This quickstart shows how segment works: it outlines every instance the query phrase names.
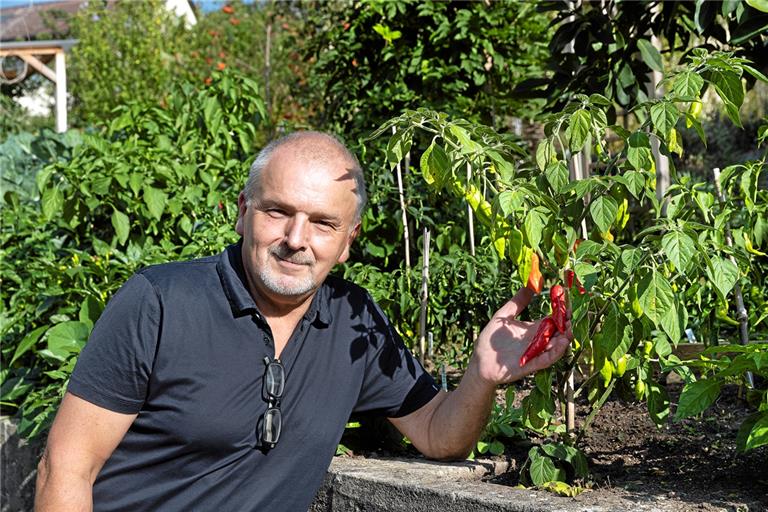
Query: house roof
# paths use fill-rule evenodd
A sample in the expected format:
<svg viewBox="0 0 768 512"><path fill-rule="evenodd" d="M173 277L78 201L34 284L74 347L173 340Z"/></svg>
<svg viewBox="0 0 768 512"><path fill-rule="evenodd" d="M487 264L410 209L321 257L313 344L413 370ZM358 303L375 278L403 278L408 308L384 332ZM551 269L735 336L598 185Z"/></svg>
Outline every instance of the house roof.
<svg viewBox="0 0 768 512"><path fill-rule="evenodd" d="M0 41L27 41L39 39L54 39L68 36L69 28L66 18L69 16L61 17L54 16L58 13L69 15L74 15L85 2L84 0L57 0L49 2L10 7L0 8Z"/></svg>

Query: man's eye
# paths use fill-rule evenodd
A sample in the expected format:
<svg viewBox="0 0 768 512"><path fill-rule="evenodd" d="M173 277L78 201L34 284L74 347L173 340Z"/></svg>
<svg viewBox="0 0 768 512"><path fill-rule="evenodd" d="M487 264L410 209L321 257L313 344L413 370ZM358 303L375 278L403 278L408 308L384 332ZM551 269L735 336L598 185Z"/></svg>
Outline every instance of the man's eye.
<svg viewBox="0 0 768 512"><path fill-rule="evenodd" d="M287 214L284 211L276 208L272 208L265 210L267 214L271 216L271 217L278 218L283 217Z"/></svg>
<svg viewBox="0 0 768 512"><path fill-rule="evenodd" d="M315 225L317 225L320 229L325 230L332 230L336 228L336 226L333 222L329 221L321 220L317 220L319 221L315 221Z"/></svg>

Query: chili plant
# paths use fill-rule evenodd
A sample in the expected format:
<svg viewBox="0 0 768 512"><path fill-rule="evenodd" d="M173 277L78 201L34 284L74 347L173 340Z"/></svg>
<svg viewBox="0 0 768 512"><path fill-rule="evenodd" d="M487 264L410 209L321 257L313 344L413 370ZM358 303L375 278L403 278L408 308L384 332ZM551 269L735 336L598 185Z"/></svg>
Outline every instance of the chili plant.
<svg viewBox="0 0 768 512"><path fill-rule="evenodd" d="M663 155L682 154L678 125L685 124L704 136L697 116L702 95L710 87L722 101L727 115L737 125L743 96L742 78L748 75L766 82L767 78L743 60L728 53L696 50L686 66L663 81L667 95L637 104L631 111L638 123L632 130L609 122L612 102L599 94L576 96L576 100L546 119L545 136L536 149L533 166L527 163L525 152L508 137L483 126L423 109L407 112L381 126L371 137L396 132L389 138L387 157L392 167L412 148L413 141L426 137L429 143L421 152L420 168L424 181L437 192L464 198L488 233L488 241L504 264L517 269L521 281L527 283L535 253L548 285L563 283L571 270L585 293L569 292L574 340L570 353L556 367L537 373L531 393L524 399L522 421L528 429L541 434L554 434L558 441L552 448L540 448L528 464L530 481L537 485L581 474L581 465L572 451L615 388L630 392L646 403L651 420L661 426L669 417L669 397L657 374L658 365L680 364L672 351L684 338L683 334L708 300L728 301L735 286L750 272L757 252L765 252L765 235L752 236L766 210L765 196L755 193L752 185L765 167L765 160L749 165L742 181L749 184L751 206L744 211L729 204L719 208L715 196L701 185L678 180L661 202L656 195L656 164L651 144L657 142ZM565 417L571 371L579 378L573 396L586 398L590 408L578 429L568 431ZM597 172L586 179L569 181L568 161L589 146L597 157ZM728 224L742 226L752 247L727 244L723 228ZM640 232L624 233L634 210L650 211L650 221Z"/></svg>

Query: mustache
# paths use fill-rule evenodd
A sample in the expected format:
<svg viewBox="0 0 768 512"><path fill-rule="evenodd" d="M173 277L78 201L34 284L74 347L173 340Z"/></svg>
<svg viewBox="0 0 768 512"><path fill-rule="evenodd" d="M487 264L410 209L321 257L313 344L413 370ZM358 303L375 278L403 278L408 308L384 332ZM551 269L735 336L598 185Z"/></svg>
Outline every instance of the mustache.
<svg viewBox="0 0 768 512"><path fill-rule="evenodd" d="M289 262L295 264L311 265L315 262L313 258L310 254L300 251L295 251L283 244L270 248L269 253L272 255Z"/></svg>

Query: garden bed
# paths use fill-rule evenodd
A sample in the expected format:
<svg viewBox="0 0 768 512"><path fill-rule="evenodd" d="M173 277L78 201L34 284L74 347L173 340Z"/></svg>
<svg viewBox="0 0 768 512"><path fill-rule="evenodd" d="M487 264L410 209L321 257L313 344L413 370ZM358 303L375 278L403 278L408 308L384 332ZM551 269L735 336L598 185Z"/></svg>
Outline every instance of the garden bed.
<svg viewBox="0 0 768 512"><path fill-rule="evenodd" d="M607 402L598 414L581 446L589 460L591 476L583 485L589 489L571 501L587 507L601 506L606 503L653 503L657 510L677 512L690 511L718 511L751 512L768 510L768 446L742 454L735 452L735 439L740 422L751 412L736 387L726 387L717 402L698 419L688 419L678 422L671 421L659 430L649 418L644 404L614 399ZM519 484L519 468L526 459L530 443L508 444L506 454L497 460L507 462L508 471L484 478L490 483L512 486ZM393 455L402 457L406 453L390 447L373 452L357 451L356 456L375 457ZM673 414L680 384L668 384ZM527 393L522 385L517 400ZM579 409L583 413L587 408L581 403Z"/></svg>

